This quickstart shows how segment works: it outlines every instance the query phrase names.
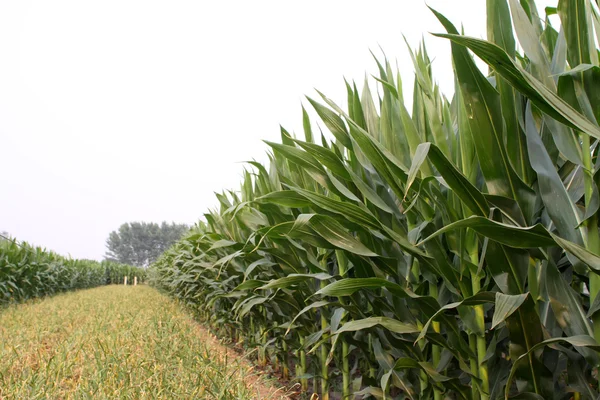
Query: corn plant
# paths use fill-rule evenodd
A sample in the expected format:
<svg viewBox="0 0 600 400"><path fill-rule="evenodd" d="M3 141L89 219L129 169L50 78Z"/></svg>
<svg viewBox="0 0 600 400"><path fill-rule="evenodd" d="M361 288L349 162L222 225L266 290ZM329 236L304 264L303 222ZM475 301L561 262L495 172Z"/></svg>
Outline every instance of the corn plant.
<svg viewBox="0 0 600 400"><path fill-rule="evenodd" d="M120 284L124 282L124 278L127 277L129 283L133 283L136 277L140 283L146 280L147 271L143 268L133 266L109 261L103 261L99 264L105 269L105 284Z"/></svg>
<svg viewBox="0 0 600 400"><path fill-rule="evenodd" d="M23 242L19 243L15 240L0 240L0 305L9 303L22 301L27 299L52 295L64 291L87 288L108 284L123 283L123 276L129 276L130 281L136 275L141 282L145 279L146 271L140 268L109 262L99 262L91 260L77 260L64 257L40 247L35 247Z"/></svg>
<svg viewBox="0 0 600 400"><path fill-rule="evenodd" d="M292 370L304 389L318 392L324 400L337 391L343 398L452 399L597 399L600 327L600 236L598 230L598 140L600 136L600 71L596 42L600 40L599 5L588 0L561 0L541 18L533 0L487 0L488 40L463 36L447 18L432 9L445 31L435 35L451 42L456 90L451 100L442 95L434 79L431 60L424 45L410 52L415 71L412 110L406 109L401 77L385 58L377 61L377 96L371 90L372 82L366 81L360 90L355 82L347 82L347 108L342 108L319 92L321 100L307 99L330 136L316 134L308 113L303 109L303 140L282 129L280 143L267 143L272 149L268 166L251 162L240 191L217 194L220 206L153 265L153 283L195 308L200 316L222 332L258 351L258 362L279 365L284 376ZM477 68L473 54L490 66L486 73ZM560 27L553 27L548 16L558 14Z"/></svg>

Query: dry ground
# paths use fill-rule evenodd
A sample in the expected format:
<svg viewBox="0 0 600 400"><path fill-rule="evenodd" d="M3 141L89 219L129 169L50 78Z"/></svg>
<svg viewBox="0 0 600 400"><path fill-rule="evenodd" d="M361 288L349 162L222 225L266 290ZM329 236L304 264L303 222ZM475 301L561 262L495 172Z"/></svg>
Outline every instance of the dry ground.
<svg viewBox="0 0 600 400"><path fill-rule="evenodd" d="M257 372L248 362L223 346L174 302L150 287L143 286L110 286L69 293L0 310L0 399L280 399L284 393Z"/></svg>

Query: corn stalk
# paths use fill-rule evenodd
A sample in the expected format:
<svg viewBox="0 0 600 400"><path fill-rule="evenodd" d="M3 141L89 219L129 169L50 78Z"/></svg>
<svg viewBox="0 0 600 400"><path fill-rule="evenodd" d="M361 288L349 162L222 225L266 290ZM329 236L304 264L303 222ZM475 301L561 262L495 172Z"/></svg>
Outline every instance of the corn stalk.
<svg viewBox="0 0 600 400"><path fill-rule="evenodd" d="M312 110L302 109L304 140L282 128L280 143L270 142L269 164L250 163L240 190L218 194L219 208L205 214L205 220L153 264L153 283L178 298L199 307L214 328L232 327L250 348L257 345L244 327L249 315L270 353L294 354L303 374L319 378L324 399L334 387L342 387L343 397L350 397L350 360L360 396L436 399L563 398L597 399L597 381L600 296L600 242L597 213L599 207L597 142L600 137L600 73L597 44L600 22L597 4L586 0L560 0L557 9L546 8L547 15L558 13L562 26L553 27L549 17L541 18L533 1L487 0L488 40L466 37L442 14L433 11L441 26L438 37L451 43L456 89L452 99L442 95L434 79L432 62L424 45L409 52L416 71L411 111L406 108L401 77L386 59L376 59L377 79L365 82L360 89L355 82L347 82L347 108L342 108L323 94L307 100ZM313 132L315 116L329 133L316 138ZM490 67L485 73L477 67L473 54ZM307 363L306 357L314 354L319 363Z"/></svg>

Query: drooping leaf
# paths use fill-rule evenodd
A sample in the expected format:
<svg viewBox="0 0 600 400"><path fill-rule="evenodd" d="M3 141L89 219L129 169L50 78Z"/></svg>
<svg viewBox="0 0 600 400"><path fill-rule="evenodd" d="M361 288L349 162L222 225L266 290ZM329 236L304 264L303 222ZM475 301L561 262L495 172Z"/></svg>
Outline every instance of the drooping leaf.
<svg viewBox="0 0 600 400"><path fill-rule="evenodd" d="M345 323L336 331L331 334L336 335L345 332L351 332L368 329L377 326L381 326L392 332L400 334L406 334L419 332L419 328L415 325L409 324L387 317L371 317L358 320L350 321Z"/></svg>
<svg viewBox="0 0 600 400"><path fill-rule="evenodd" d="M508 81L513 87L531 100L541 110L557 120L573 128L578 129L596 138L600 138L600 128L582 115L566 102L519 66L500 48L488 42L479 39L452 34L436 34L436 36L448 38L457 44L467 47Z"/></svg>

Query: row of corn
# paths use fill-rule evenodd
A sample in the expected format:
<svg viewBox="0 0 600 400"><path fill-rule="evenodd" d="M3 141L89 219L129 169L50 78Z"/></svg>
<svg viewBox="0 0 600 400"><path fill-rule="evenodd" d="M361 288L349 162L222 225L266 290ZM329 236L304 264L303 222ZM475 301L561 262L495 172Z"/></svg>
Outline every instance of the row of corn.
<svg viewBox="0 0 600 400"><path fill-rule="evenodd" d="M386 59L377 62L378 74L361 86L347 81L347 106L342 108L325 96L308 102L320 120L315 123L303 109L304 133L297 136L281 130L281 143L268 143L272 151L268 165L251 162L240 190L217 195L220 206L152 266L152 282L191 307L214 328L256 352L258 363L271 365L285 377L296 380L304 391L320 393L320 398L455 399L597 399L600 326L600 237L598 225L600 166L597 143L600 138L600 73L597 44L600 39L598 4L589 0L563 0L540 15L533 0L487 0L487 40L463 36L448 19L434 11L444 33L436 35L451 44L456 94L450 99L441 94L432 74L432 60L423 46L411 53L415 74L411 112L406 106L401 78ZM472 53L489 65L489 72L478 69Z"/></svg>
<svg viewBox="0 0 600 400"><path fill-rule="evenodd" d="M127 265L104 261L100 262L91 260L78 260L64 257L40 247L32 246L24 242L2 239L0 243L0 305L17 302L32 298L46 296L71 290L96 287L101 285L123 283L126 275L132 283L135 276L140 282L145 279L146 271L143 269Z"/></svg>

